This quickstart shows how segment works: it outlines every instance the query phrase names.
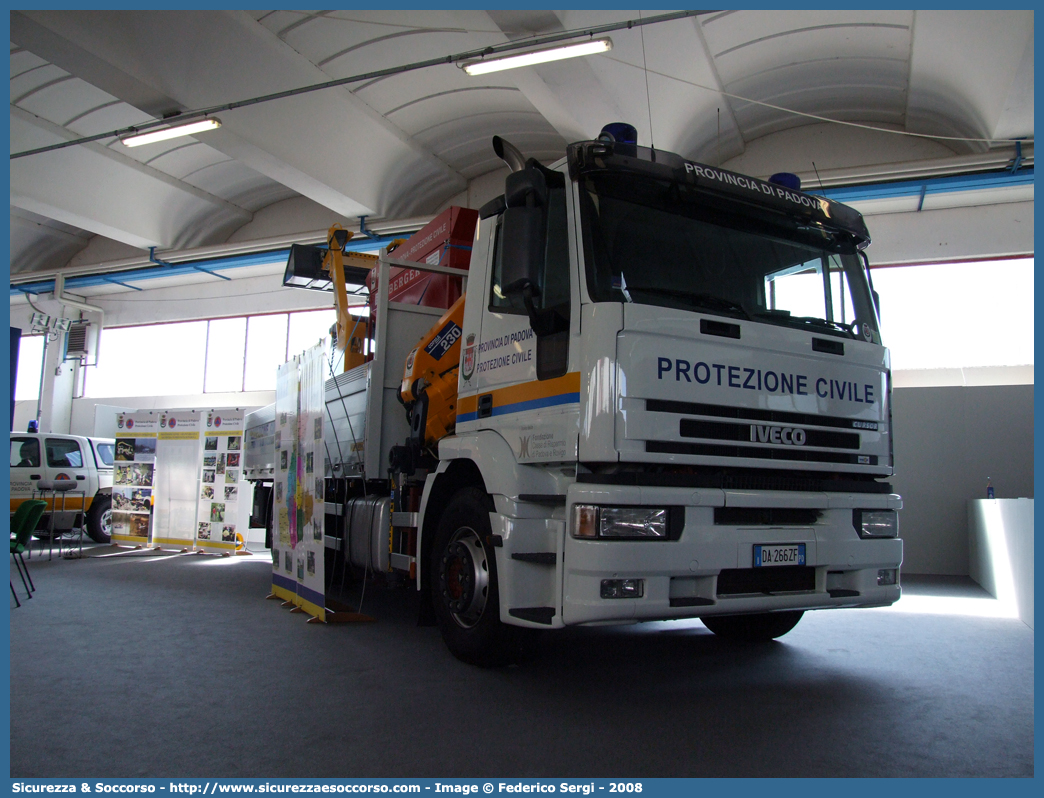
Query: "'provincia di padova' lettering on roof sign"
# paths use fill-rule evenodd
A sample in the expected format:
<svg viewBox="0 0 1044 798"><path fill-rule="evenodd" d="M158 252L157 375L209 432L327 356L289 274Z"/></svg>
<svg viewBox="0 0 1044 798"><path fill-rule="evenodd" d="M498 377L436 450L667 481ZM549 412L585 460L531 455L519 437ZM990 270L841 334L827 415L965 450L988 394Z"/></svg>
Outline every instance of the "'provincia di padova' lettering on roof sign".
<svg viewBox="0 0 1044 798"><path fill-rule="evenodd" d="M723 170L714 169L694 163L686 161L685 166L686 174L694 174L703 178L738 187L775 197L812 209L825 211L825 201L793 191L787 188Z"/></svg>

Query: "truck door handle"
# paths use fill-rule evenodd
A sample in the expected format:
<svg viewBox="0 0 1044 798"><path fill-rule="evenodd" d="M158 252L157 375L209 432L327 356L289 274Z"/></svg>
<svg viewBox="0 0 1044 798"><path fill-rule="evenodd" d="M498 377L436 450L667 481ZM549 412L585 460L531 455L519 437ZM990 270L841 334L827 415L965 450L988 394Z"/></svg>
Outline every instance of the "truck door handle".
<svg viewBox="0 0 1044 798"><path fill-rule="evenodd" d="M38 480L42 478L42 475L36 474L30 474L30 479L34 480Z"/></svg>
<svg viewBox="0 0 1044 798"><path fill-rule="evenodd" d="M492 414L493 405L492 394L480 395L478 402L478 408L477 415L479 419L490 417Z"/></svg>
<svg viewBox="0 0 1044 798"><path fill-rule="evenodd" d="M86 479L87 478L83 475L77 475L76 478L76 480L81 481Z"/></svg>

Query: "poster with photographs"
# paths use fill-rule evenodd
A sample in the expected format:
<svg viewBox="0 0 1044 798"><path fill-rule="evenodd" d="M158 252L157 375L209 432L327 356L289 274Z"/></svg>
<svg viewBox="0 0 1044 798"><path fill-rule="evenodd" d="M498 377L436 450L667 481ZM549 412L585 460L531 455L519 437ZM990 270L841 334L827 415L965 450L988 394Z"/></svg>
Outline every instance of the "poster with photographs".
<svg viewBox="0 0 1044 798"><path fill-rule="evenodd" d="M115 544L145 545L149 542L155 477L159 415L152 410L118 413L113 473L111 541Z"/></svg>
<svg viewBox="0 0 1044 798"><path fill-rule="evenodd" d="M324 528L325 515L324 494L324 395L326 360L325 342L321 342L280 367L277 375L275 432L276 462L274 482L273 593L296 604L315 617L325 621Z"/></svg>
<svg viewBox="0 0 1044 798"><path fill-rule="evenodd" d="M202 413L200 434L203 445L199 448L200 479L196 483L198 505L195 528L196 547L205 551L233 552L244 543L246 530L237 530L239 493L245 412L240 408L211 409Z"/></svg>
<svg viewBox="0 0 1044 798"><path fill-rule="evenodd" d="M297 584L297 603L311 615L325 621L324 530L325 513L324 502L324 445L323 440L325 367L326 359L324 341L301 354L299 373L299 408L296 440L298 451L296 477L299 498L297 536L295 551L295 573Z"/></svg>
<svg viewBox="0 0 1044 798"><path fill-rule="evenodd" d="M161 547L191 548L195 537L198 496L197 485L199 477L201 413L195 410L159 411L159 428L157 434L152 544Z"/></svg>
<svg viewBox="0 0 1044 798"><path fill-rule="evenodd" d="M287 601L296 601L296 581L293 558L296 536L297 503L296 498L296 467L297 449L295 440L297 429L299 359L295 357L277 369L275 412L275 462L273 488L272 593Z"/></svg>

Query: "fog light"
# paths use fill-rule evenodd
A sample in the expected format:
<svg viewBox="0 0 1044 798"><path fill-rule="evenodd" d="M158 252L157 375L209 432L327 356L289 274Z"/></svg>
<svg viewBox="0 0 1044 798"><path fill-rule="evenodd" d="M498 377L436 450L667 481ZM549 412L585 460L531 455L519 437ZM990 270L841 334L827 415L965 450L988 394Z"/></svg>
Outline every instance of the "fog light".
<svg viewBox="0 0 1044 798"><path fill-rule="evenodd" d="M853 510L853 524L860 537L867 538L896 538L898 534L898 516L895 510Z"/></svg>
<svg viewBox="0 0 1044 798"><path fill-rule="evenodd" d="M601 598L606 599L637 598L643 597L644 593L644 579L606 579L601 581Z"/></svg>
<svg viewBox="0 0 1044 798"><path fill-rule="evenodd" d="M879 569L877 575L877 584L880 586L889 586L897 584L897 569Z"/></svg>

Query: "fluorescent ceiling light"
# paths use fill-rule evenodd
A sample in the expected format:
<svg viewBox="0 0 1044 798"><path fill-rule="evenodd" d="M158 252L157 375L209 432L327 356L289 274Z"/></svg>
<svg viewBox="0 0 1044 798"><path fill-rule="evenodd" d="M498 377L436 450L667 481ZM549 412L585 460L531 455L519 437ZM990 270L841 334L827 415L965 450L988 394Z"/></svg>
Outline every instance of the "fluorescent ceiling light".
<svg viewBox="0 0 1044 798"><path fill-rule="evenodd" d="M612 47L611 39L607 37L601 39L557 46L503 57L467 62L462 65L464 70L470 75L474 76L509 69L527 66L574 57L603 53L609 51Z"/></svg>
<svg viewBox="0 0 1044 798"><path fill-rule="evenodd" d="M130 136L121 140L125 146L134 147L187 135L191 135L220 127L222 123L216 118L208 118L203 120L173 127L164 128Z"/></svg>

